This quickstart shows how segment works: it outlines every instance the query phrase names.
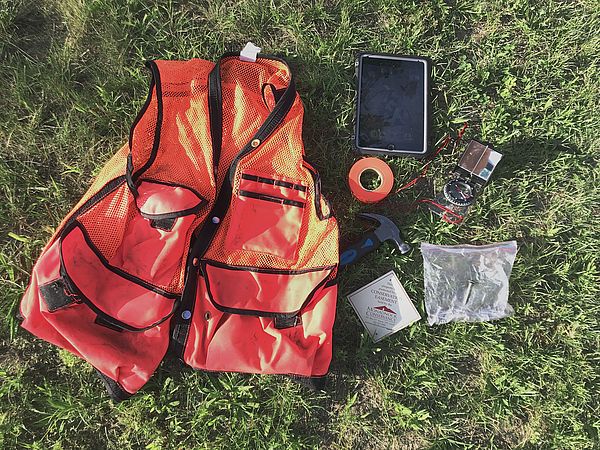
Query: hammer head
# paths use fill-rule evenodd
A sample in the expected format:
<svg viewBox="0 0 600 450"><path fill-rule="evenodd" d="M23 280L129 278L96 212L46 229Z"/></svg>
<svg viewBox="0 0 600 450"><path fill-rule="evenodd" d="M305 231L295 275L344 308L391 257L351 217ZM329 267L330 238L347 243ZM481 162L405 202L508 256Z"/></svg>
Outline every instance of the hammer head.
<svg viewBox="0 0 600 450"><path fill-rule="evenodd" d="M400 231L393 221L386 217L378 214L366 213L360 213L358 216L377 222L379 225L374 232L377 237L381 242L388 241L392 241L401 254L405 254L411 251L411 246L404 241Z"/></svg>

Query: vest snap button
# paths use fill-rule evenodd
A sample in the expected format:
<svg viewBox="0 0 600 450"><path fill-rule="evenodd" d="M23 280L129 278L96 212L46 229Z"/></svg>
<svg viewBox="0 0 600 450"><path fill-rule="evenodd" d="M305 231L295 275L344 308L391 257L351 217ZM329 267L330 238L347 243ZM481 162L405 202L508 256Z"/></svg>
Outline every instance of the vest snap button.
<svg viewBox="0 0 600 450"><path fill-rule="evenodd" d="M251 145L254 149L255 148L259 146L261 142L259 139L255 139L251 141Z"/></svg>
<svg viewBox="0 0 600 450"><path fill-rule="evenodd" d="M192 315L190 311L188 310L186 310L182 312L181 316L184 320L188 320L190 319Z"/></svg>
<svg viewBox="0 0 600 450"><path fill-rule="evenodd" d="M199 260L196 256L195 258L193 258L192 262L193 266L196 266L194 267L198 266Z"/></svg>
<svg viewBox="0 0 600 450"><path fill-rule="evenodd" d="M212 223L216 224L220 223L220 218L215 216L216 217L212 217Z"/></svg>

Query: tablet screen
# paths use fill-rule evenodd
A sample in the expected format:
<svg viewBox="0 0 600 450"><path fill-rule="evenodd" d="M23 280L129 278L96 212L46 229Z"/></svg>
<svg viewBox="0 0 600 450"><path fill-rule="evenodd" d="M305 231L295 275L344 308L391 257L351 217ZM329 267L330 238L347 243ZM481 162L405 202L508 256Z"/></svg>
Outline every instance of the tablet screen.
<svg viewBox="0 0 600 450"><path fill-rule="evenodd" d="M427 90L426 81L427 69L425 61L409 59L391 59L383 57L364 56L361 65L358 122L358 147L374 149L383 149L389 151L426 153L426 112Z"/></svg>

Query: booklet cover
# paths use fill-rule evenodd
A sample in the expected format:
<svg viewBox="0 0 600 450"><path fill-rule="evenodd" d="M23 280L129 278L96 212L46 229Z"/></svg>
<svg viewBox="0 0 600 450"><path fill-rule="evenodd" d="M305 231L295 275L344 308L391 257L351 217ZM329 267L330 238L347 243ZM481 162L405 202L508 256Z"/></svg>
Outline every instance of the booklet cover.
<svg viewBox="0 0 600 450"><path fill-rule="evenodd" d="M355 310L362 323L374 342L379 342L384 338L396 332L421 319L420 315L405 291L394 271L391 271L347 296L349 301Z"/></svg>

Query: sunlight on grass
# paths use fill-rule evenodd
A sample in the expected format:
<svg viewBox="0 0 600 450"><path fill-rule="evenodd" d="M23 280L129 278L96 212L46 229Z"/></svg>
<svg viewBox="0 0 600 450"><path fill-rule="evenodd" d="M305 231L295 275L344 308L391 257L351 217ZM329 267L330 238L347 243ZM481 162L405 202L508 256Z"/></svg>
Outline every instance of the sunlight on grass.
<svg viewBox="0 0 600 450"><path fill-rule="evenodd" d="M597 449L600 441L599 330L600 173L598 151L600 142L600 10L596 1L535 1L393 2L385 0L178 2L46 0L41 2L0 0L0 78L5 86L0 101L0 276L3 288L0 300L0 447L5 448L345 448L389 449L508 448ZM435 140L469 122L466 137L493 142L504 157L487 189L462 228L442 223L425 211L401 208L417 196L413 190L387 200L373 210L390 214L402 227L410 242L479 243L516 239L520 248L512 275L510 300L516 315L494 323L427 326L425 321L373 345L344 299L338 305L330 380L326 392L311 392L283 377L198 373L167 360L143 390L126 403L112 404L90 366L20 330L15 316L32 265L59 222L81 196L99 169L127 138L130 125L146 96L148 79L142 63L147 59L218 58L223 51L240 49L247 40L288 59L297 74L298 89L305 106L304 138L307 154L322 174L324 191L333 204L345 243L362 232L364 224L354 218L364 208L351 198L346 184L347 172L356 155L351 151L355 56L360 50L423 55L433 59L433 132ZM423 316L422 262L418 252L399 257L386 246L360 264L349 268L340 277L341 296L394 268ZM432 164L431 179L438 188L459 156L448 151ZM412 178L422 164L412 159L388 160L399 183Z"/></svg>

